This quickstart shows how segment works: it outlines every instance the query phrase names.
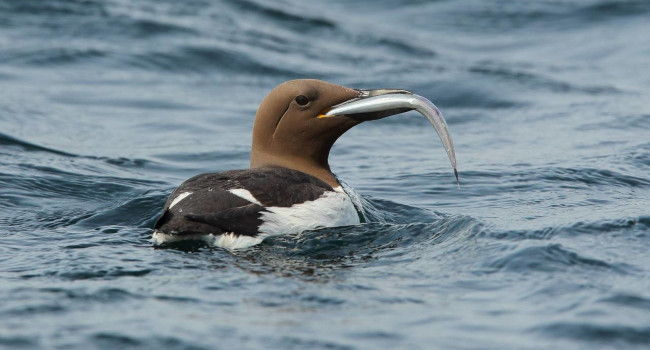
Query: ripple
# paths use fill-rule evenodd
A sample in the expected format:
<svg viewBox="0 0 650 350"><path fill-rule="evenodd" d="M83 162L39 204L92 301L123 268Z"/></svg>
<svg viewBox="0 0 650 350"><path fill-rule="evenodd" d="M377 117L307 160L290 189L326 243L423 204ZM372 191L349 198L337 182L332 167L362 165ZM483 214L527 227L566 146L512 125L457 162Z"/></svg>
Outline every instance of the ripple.
<svg viewBox="0 0 650 350"><path fill-rule="evenodd" d="M132 67L156 71L161 70L180 73L193 72L219 71L221 73L229 73L270 76L297 76L296 72L266 63L242 51L235 50L231 48L223 48L193 45L180 47L167 51L152 51L130 56L124 59L125 63Z"/></svg>
<svg viewBox="0 0 650 350"><path fill-rule="evenodd" d="M39 177L29 176L21 176L5 174L0 173L0 183L3 183L6 188L18 189L30 194L29 197L39 197L46 198L53 195L64 196L68 198L91 199L100 199L104 200L116 197L121 193L130 191L131 187L126 184L122 184L116 183L121 181L97 181L99 179L90 179L85 176L73 174L66 174L65 178L56 176L43 176ZM50 172L61 172L56 169L51 169Z"/></svg>
<svg viewBox="0 0 650 350"><path fill-rule="evenodd" d="M331 29L336 27L335 23L327 19L311 15L309 12L303 12L299 14L295 14L288 11L286 7L274 7L266 3L263 4L252 0L228 0L228 3L232 6L244 11L248 11L253 12L264 17L269 21L283 24L302 31L311 31L315 29L320 29L324 28Z"/></svg>
<svg viewBox="0 0 650 350"><path fill-rule="evenodd" d="M163 35L193 35L197 33L194 29L172 22L161 17L143 18L137 18L131 15L134 10L127 5L120 4L110 1L102 2L87 0L62 1L58 0L45 2L41 1L26 0L17 2L4 2L0 4L1 14L7 15L7 23L17 27L19 19L44 17L42 21L35 21L42 29L57 33L60 36L68 36L76 38L83 37L104 37L108 33L123 35L138 39L143 39ZM83 30L74 24L80 23L84 24ZM43 63L52 63L48 60Z"/></svg>
<svg viewBox="0 0 650 350"><path fill-rule="evenodd" d="M18 79L17 75L16 75L12 73L4 72L0 71L0 81L9 81L16 80Z"/></svg>
<svg viewBox="0 0 650 350"><path fill-rule="evenodd" d="M627 115L617 119L603 122L591 123L582 124L581 129L588 130L620 130L639 129L641 130L646 129L650 129L650 123L647 122L650 120L650 114L635 114L631 115ZM638 145L639 151L647 150L647 145ZM635 148L631 152L637 151Z"/></svg>
<svg viewBox="0 0 650 350"><path fill-rule="evenodd" d="M174 34L179 35L198 34L197 30L173 23L162 21L159 19L141 19L129 18L127 17L124 21L124 26L132 29L131 34L133 37L140 38L147 38L153 36Z"/></svg>
<svg viewBox="0 0 650 350"><path fill-rule="evenodd" d="M201 152L201 153L179 150L178 152L170 153L156 154L155 157L161 160L167 161L189 163L194 163L212 160L218 158L222 160L234 160L247 159L249 152L248 150L221 151Z"/></svg>
<svg viewBox="0 0 650 350"><path fill-rule="evenodd" d="M612 342L620 345L621 343L638 345L645 344L650 344L650 328L628 326L615 324L605 325L589 323L577 323L559 322L553 324L533 329L534 331L558 337L578 339L595 343L605 343Z"/></svg>
<svg viewBox="0 0 650 350"><path fill-rule="evenodd" d="M591 17L602 18L628 16L638 16L650 12L650 5L647 1L639 0L632 0L614 1L610 0L608 1L598 1L595 3L587 6L583 8L582 13L587 16Z"/></svg>
<svg viewBox="0 0 650 350"><path fill-rule="evenodd" d="M12 348L33 347L37 347L39 342L31 336L0 336L0 345Z"/></svg>
<svg viewBox="0 0 650 350"><path fill-rule="evenodd" d="M337 298L329 297L311 293L304 295L296 295L293 293L265 293L263 299L258 301L259 305L268 308L278 308L295 307L297 303L301 308L308 309L317 309L322 307L335 308L345 303L345 301Z"/></svg>
<svg viewBox="0 0 650 350"><path fill-rule="evenodd" d="M604 298L603 298L598 301L602 302L609 303L632 308L637 309L643 309L650 310L650 298L645 298L641 296L629 294L621 294L623 293Z"/></svg>
<svg viewBox="0 0 650 350"><path fill-rule="evenodd" d="M53 314L62 313L67 311L65 307L60 305L54 304L41 304L37 305L29 305L12 308L2 311L2 314L9 316L20 316L38 314Z"/></svg>
<svg viewBox="0 0 650 350"><path fill-rule="evenodd" d="M242 269L258 274L266 274L271 273L303 280L324 281L334 278L342 271L357 265L364 265L374 261L381 265L402 264L412 259L409 254L423 247L433 247L440 246L443 252L442 246L461 246L482 229L482 225L475 220L467 217L447 217L431 223L393 224L372 223L353 226L330 228L304 232L298 235L281 236L271 237L259 245L246 250L234 251L235 256L242 259L238 265Z"/></svg>
<svg viewBox="0 0 650 350"><path fill-rule="evenodd" d="M23 151L32 152L44 152L53 154L68 158L71 158L103 161L108 164L123 168L140 168L153 165L157 165L155 161L139 158L115 157L97 156L77 154L64 151L44 146L17 138L6 134L0 133L0 156L3 146L10 148L19 148ZM21 164L22 168L38 170L50 174L57 174L62 175L73 174L60 169L43 166L39 164Z"/></svg>
<svg viewBox="0 0 650 350"><path fill-rule="evenodd" d="M403 57L406 56L412 59L423 60L427 60L437 56L437 53L431 48L411 42L406 41L401 38L396 38L388 37L379 33L365 33L361 34L347 35L351 45L356 45L373 50L377 49L378 47L386 49L386 53L392 55Z"/></svg>
<svg viewBox="0 0 650 350"><path fill-rule="evenodd" d="M555 226L534 230L485 231L481 232L480 236L487 236L499 239L520 240L531 239L546 240L558 236L570 236L581 235L606 234L611 235L621 233L627 233L635 231L645 231L648 227L647 222L649 217L632 217L630 218L623 218L611 220L601 220L593 222L578 222L564 226Z"/></svg>
<svg viewBox="0 0 650 350"><path fill-rule="evenodd" d="M549 244L545 245L519 248L503 257L498 258L486 264L487 267L496 271L507 271L525 273L532 271L546 272L565 271L566 268L582 268L625 273L625 269L598 259L584 257L575 252L570 251L564 248L559 244Z"/></svg>
<svg viewBox="0 0 650 350"><path fill-rule="evenodd" d="M497 1L482 1L474 6L470 10L452 11L450 18L457 19L456 25L461 25L465 28L477 31L487 31L495 33L510 29L537 28L544 30L550 30L582 27L586 24L592 24L602 21L612 20L623 17L640 16L650 11L650 7L646 1L640 0L605 1L599 0L578 2L556 2L552 1L540 2L527 6L522 6L517 3L504 3Z"/></svg>
<svg viewBox="0 0 650 350"><path fill-rule="evenodd" d="M184 297L176 296L162 295L158 295L153 297L155 298L155 299L163 301L168 301L176 303L198 303L202 302L199 299L195 298Z"/></svg>
<svg viewBox="0 0 650 350"><path fill-rule="evenodd" d="M57 272L56 274L61 277L71 280L103 279L109 279L123 277L139 277L147 275L153 271L152 269L126 269L119 267L118 267L107 270L103 269L98 269L86 270L80 269L73 271Z"/></svg>
<svg viewBox="0 0 650 350"><path fill-rule="evenodd" d="M147 99L137 98L131 99L125 98L121 99L111 98L104 98L80 96L71 96L58 96L51 99L54 101L70 105L93 106L104 106L113 107L134 108L140 110L176 110L183 111L200 110L200 108L198 107L176 102L156 99Z"/></svg>
<svg viewBox="0 0 650 350"><path fill-rule="evenodd" d="M92 336L93 342L101 347L110 348L119 348L139 346L144 345L141 341L136 338L130 337L125 335L108 333L98 333Z"/></svg>
<svg viewBox="0 0 650 350"><path fill-rule="evenodd" d="M282 336L278 339L269 339L263 342L279 349L313 349L317 350L321 349L326 350L349 350L354 349L354 347L329 341L308 339L290 336Z"/></svg>
<svg viewBox="0 0 650 350"><path fill-rule="evenodd" d="M140 297L120 288L101 288L94 291L90 291L82 289L48 287L50 288L43 288L39 289L40 292L56 294L59 297L63 296L67 299L85 302L95 302L102 303L123 301L127 299L139 299Z"/></svg>
<svg viewBox="0 0 650 350"><path fill-rule="evenodd" d="M89 337L89 342L93 348L97 347L103 349L128 348L163 349L190 349L195 350L210 349L207 347L199 346L193 342L180 338L167 336L153 337L149 337L135 336L117 332L96 332Z"/></svg>
<svg viewBox="0 0 650 350"><path fill-rule="evenodd" d="M433 89L429 83L423 84L413 84L412 90L424 96L436 96L436 105L445 106L448 108L473 108L492 109L511 108L521 106L521 102L504 98L499 94L494 94L494 86L481 86L472 82L468 82L464 81L442 81L437 83Z"/></svg>
<svg viewBox="0 0 650 350"><path fill-rule="evenodd" d="M113 225L117 224L148 228L153 226L154 223L163 207L167 194L159 191L149 191L145 193L135 193L132 198L124 202L113 208L107 208L97 211L92 215L76 220L81 227L91 228L106 225Z"/></svg>
<svg viewBox="0 0 650 350"><path fill-rule="evenodd" d="M47 152L59 155L66 156L70 156L74 157L76 155L58 150L38 145L27 141L21 140L12 136L0 133L0 146L17 146L26 151L36 151Z"/></svg>
<svg viewBox="0 0 650 350"><path fill-rule="evenodd" d="M108 55L106 51L96 48L79 48L64 46L66 47L55 47L43 48L21 51L6 51L0 54L0 63L13 64L20 64L38 66L60 65L65 64L72 64L84 61L105 57Z"/></svg>
<svg viewBox="0 0 650 350"><path fill-rule="evenodd" d="M120 167L133 168L141 168L154 163L153 161L146 159L134 159L123 157L117 157L113 158L109 157L97 157L96 159L104 160L107 164L115 165Z"/></svg>
<svg viewBox="0 0 650 350"><path fill-rule="evenodd" d="M610 86L576 86L566 82L560 81L524 71L518 71L504 65L496 65L490 62L483 62L479 65L469 68L470 72L513 81L522 84L535 88L540 88L559 93L576 91L577 92L582 92L593 95L603 94L620 93L621 91L614 87Z"/></svg>
<svg viewBox="0 0 650 350"><path fill-rule="evenodd" d="M101 1L100 2L85 0L54 0L45 2L37 0L23 0L19 1L8 1L0 3L0 13L9 13L17 15L19 14L36 15L95 15L99 14L103 15L107 13Z"/></svg>
<svg viewBox="0 0 650 350"><path fill-rule="evenodd" d="M64 211L54 211L38 217L36 218L39 223L38 228L51 229L61 228L77 224L79 222L93 216L92 212L87 210L68 210Z"/></svg>
<svg viewBox="0 0 650 350"><path fill-rule="evenodd" d="M504 193L525 193L531 191L542 191L547 192L573 190L582 190L590 192L597 188L610 191L614 188L644 189L650 187L650 179L626 174L613 170L582 167L572 167L574 168L548 166L529 168L519 171L462 171L461 175L463 184L463 190L462 195L476 197L476 198L489 196L500 195ZM403 175L399 177L401 184L406 185L414 181L418 177L427 177L432 184L444 184L449 181L447 173L433 173L431 174L415 174ZM446 195L461 194L457 191L453 191L447 186L441 186L433 187L429 185L423 192L429 194L438 194L442 193Z"/></svg>
<svg viewBox="0 0 650 350"><path fill-rule="evenodd" d="M650 143L640 145L633 150L627 155L627 159L634 165L639 167L644 168L650 167ZM650 118L650 116L647 117Z"/></svg>
<svg viewBox="0 0 650 350"><path fill-rule="evenodd" d="M465 218L448 218L432 223L392 224L369 223L358 226L352 226L336 228L327 228L314 231L308 231L294 237L286 236L273 237L265 241L270 251L282 252L289 256L303 256L319 260L337 260L343 258L367 257L367 255L387 249L391 250L400 247L407 247L422 241L440 242L459 231L458 226L467 226L475 223Z"/></svg>
<svg viewBox="0 0 650 350"><path fill-rule="evenodd" d="M557 181L568 182L576 182L588 185L601 185L612 186L614 185L628 187L643 187L650 186L650 180L643 178L623 174L612 170L589 168L553 168L539 175L541 179L553 182Z"/></svg>

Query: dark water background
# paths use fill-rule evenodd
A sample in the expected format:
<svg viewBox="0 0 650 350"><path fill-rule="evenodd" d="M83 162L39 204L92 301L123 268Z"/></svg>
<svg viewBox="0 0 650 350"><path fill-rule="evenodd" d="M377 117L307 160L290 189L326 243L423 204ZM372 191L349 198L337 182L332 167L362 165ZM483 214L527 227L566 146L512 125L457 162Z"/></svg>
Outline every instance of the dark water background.
<svg viewBox="0 0 650 350"><path fill-rule="evenodd" d="M611 349L650 348L650 2L642 0L446 1L343 1L1 0L0 9L0 348L219 348L340 349L357 348L452 349ZM463 189L457 190L441 145L424 118L411 113L356 127L336 144L330 161L335 172L363 195L372 223L270 239L258 247L234 253L206 247L155 250L149 241L150 229L166 197L177 184L196 173L247 167L253 113L262 97L279 82L306 76L360 88L406 88L432 99L446 114L456 145Z"/></svg>

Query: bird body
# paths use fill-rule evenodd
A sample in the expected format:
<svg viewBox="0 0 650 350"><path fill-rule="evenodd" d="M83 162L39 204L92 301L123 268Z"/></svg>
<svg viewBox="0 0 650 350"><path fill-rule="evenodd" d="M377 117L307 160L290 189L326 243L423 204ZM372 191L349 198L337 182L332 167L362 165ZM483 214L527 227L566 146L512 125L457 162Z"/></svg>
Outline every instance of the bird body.
<svg viewBox="0 0 650 350"><path fill-rule="evenodd" d="M351 199L341 186L333 187L310 175L291 169L279 167L263 167L259 168L198 175L182 183L170 196L165 205L165 212L158 220L154 228L153 240L159 244L167 243L190 238L203 240L213 245L230 249L246 248L259 243L267 237L282 234L290 234L323 227L360 224L360 216Z"/></svg>
<svg viewBox="0 0 650 350"><path fill-rule="evenodd" d="M454 148L444 120L435 106L428 100L404 90L358 90L316 80L293 80L278 85L265 97L257 111L253 128L249 169L236 170L198 175L187 180L172 192L165 204L163 212L155 224L152 238L155 243L162 244L191 239L203 240L213 245L231 249L245 248L260 243L268 236L297 233L316 228L360 224L360 210L330 169L328 161L330 149L340 136L355 125L415 109L427 117L439 135L456 173Z"/></svg>

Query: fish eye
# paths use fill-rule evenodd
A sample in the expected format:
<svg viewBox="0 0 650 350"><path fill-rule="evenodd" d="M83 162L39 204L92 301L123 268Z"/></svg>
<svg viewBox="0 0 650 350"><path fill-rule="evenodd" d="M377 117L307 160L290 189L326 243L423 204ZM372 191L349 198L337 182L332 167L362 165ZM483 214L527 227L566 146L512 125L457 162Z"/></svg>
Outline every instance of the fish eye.
<svg viewBox="0 0 650 350"><path fill-rule="evenodd" d="M296 103L301 106L305 106L306 105L310 102L308 98L306 96L302 95L298 95L295 99Z"/></svg>

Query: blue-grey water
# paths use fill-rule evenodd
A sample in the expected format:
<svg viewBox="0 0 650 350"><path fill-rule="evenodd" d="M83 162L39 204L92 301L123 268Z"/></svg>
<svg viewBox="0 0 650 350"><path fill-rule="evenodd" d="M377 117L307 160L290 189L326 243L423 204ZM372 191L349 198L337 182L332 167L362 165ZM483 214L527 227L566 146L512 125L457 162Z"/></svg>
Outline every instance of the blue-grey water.
<svg viewBox="0 0 650 350"><path fill-rule="evenodd" d="M611 349L650 348L650 2L643 0L441 1L391 0L326 1L198 0L1 0L0 13L0 348L349 349ZM442 146L425 119L413 112L361 125L340 138L330 159L334 172L362 195L370 222L357 226L326 229L271 239L251 249L233 252L193 244L157 250L149 240L152 226L172 188L197 173L247 167L252 122L257 105L272 86L292 78L317 78L356 88L405 88L432 99L446 115L456 145L462 187L457 188Z"/></svg>

